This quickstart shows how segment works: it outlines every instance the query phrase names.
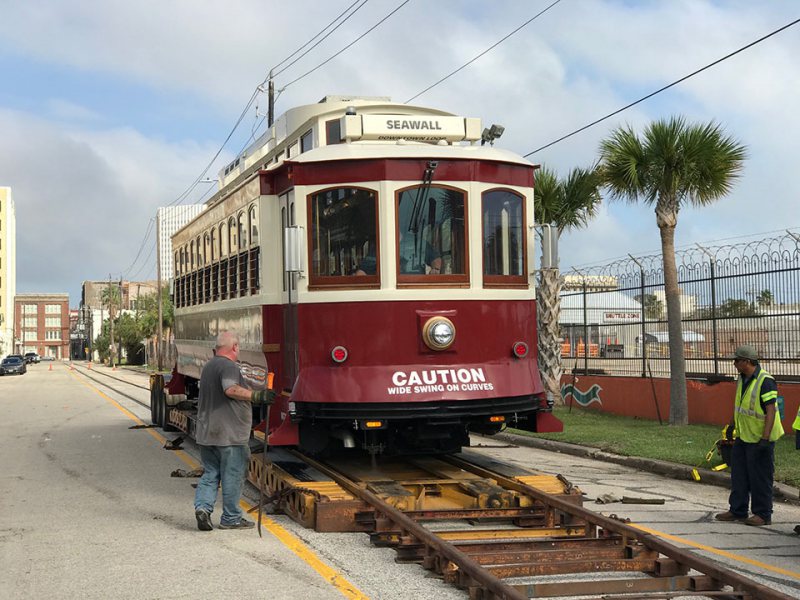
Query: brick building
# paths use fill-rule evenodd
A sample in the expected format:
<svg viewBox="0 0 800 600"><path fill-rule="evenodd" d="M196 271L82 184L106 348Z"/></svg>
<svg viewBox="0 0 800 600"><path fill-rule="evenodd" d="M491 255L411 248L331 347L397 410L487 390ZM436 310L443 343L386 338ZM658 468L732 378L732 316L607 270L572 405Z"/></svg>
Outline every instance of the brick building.
<svg viewBox="0 0 800 600"><path fill-rule="evenodd" d="M50 356L56 359L69 358L70 334L69 307L69 294L22 294L15 296L14 319L15 347L16 353L36 352L41 356Z"/></svg>

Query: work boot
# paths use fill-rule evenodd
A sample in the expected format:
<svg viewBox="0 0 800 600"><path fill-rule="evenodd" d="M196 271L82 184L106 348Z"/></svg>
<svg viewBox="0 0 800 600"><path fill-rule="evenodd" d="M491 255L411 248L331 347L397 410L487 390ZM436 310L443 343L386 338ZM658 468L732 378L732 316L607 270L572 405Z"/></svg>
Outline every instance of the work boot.
<svg viewBox="0 0 800 600"><path fill-rule="evenodd" d="M242 518L236 523L230 524L226 524L220 521L219 529L249 529L255 527L255 523Z"/></svg>
<svg viewBox="0 0 800 600"><path fill-rule="evenodd" d="M211 521L210 513L203 509L197 509L195 513L198 529L202 531L209 531L213 530L213 525Z"/></svg>
<svg viewBox="0 0 800 600"><path fill-rule="evenodd" d="M746 521L746 517L742 516L738 516L730 511L725 512L716 514L714 518L719 521L728 522L736 521L741 522Z"/></svg>
<svg viewBox="0 0 800 600"><path fill-rule="evenodd" d="M761 526L770 525L772 521L763 518L757 515L753 515L743 522L749 526Z"/></svg>

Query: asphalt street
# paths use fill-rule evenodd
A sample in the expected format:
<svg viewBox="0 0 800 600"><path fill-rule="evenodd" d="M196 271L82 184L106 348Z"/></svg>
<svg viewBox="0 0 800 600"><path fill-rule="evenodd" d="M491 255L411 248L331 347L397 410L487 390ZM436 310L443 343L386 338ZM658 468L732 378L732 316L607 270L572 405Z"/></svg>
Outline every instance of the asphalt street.
<svg viewBox="0 0 800 600"><path fill-rule="evenodd" d="M158 429L129 429L138 423L149 423L149 410L71 371L67 365L39 363L24 376L0 378L0 447L5 467L0 477L0 595L5 598L309 598L370 598L391 600L424 597L463 599L465 594L441 583L416 565L396 565L394 550L373 548L364 534L323 534L306 530L279 514L266 520L263 539L254 531L197 531L193 514L191 479L169 477L172 471L197 466L197 449L189 440L183 452L164 450L165 435ZM632 523L756 578L800 599L800 538L792 530L800 521L800 506L777 503L772 525L763 529L713 521L713 514L727 508L726 488L667 478L655 472L613 463L603 456L583 457L511 444L502 439L474 437L475 451L547 473L564 475L585 492L587 508L632 519ZM605 494L664 499L664 505L596 504L594 499ZM146 387L146 374L94 368ZM126 393L146 402L150 396L144 388L125 388Z"/></svg>

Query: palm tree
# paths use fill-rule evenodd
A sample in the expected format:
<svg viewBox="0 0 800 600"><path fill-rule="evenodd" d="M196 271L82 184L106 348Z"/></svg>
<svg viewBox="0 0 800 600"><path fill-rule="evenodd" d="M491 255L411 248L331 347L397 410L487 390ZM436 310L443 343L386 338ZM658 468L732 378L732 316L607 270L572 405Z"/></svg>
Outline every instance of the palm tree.
<svg viewBox="0 0 800 600"><path fill-rule="evenodd" d="M598 189L599 180L595 169L574 168L565 180L559 180L555 172L544 167L536 173L534 189L534 214L536 223L553 225L558 238L566 230L585 227L595 215L601 199ZM559 325L561 278L558 266L548 266L543 263L539 275L539 283L537 293L537 305L539 348L539 366L545 389L553 398L560 397L560 382L562 370L559 339L560 335Z"/></svg>
<svg viewBox="0 0 800 600"><path fill-rule="evenodd" d="M747 149L725 133L717 123L689 125L682 116L651 122L640 139L630 127L620 127L601 143L600 169L604 184L615 198L633 203L640 202L654 206L661 239L668 324L671 380L670 391L670 425L686 425L688 421L685 368L681 326L680 296L674 250L674 237L679 211L685 205L704 206L712 203L727 194L743 168Z"/></svg>

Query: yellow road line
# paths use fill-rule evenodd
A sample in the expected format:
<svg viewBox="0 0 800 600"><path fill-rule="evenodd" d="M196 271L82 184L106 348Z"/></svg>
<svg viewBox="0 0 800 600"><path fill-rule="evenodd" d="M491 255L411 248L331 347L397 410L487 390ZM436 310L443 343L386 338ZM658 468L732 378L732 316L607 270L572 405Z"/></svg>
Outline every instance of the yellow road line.
<svg viewBox="0 0 800 600"><path fill-rule="evenodd" d="M352 584L339 572L324 562L307 546L300 539L273 520L262 515L261 520L262 525L290 550L306 563L347 598L354 600L367 600L370 598ZM140 419L107 395L92 385L79 378L77 374L72 374L78 381L98 394L129 418L138 424L145 424ZM176 451L175 454L186 464L193 469L200 466L198 462L184 451ZM162 444L166 443L167 439L152 429L145 430ZM239 504L248 512L254 507L242 499Z"/></svg>
<svg viewBox="0 0 800 600"><path fill-rule="evenodd" d="M631 523L632 526L643 531L671 541L677 542L688 546L731 559L735 561L748 564L768 571L795 578L800 580L800 573L774 566L737 554L713 547L704 545L685 538L673 535L641 525Z"/></svg>

